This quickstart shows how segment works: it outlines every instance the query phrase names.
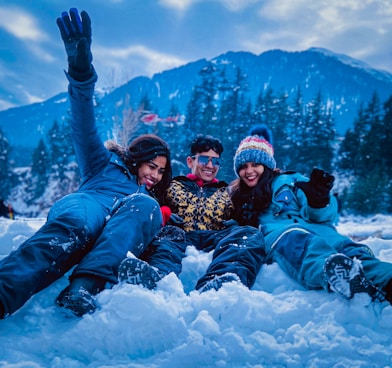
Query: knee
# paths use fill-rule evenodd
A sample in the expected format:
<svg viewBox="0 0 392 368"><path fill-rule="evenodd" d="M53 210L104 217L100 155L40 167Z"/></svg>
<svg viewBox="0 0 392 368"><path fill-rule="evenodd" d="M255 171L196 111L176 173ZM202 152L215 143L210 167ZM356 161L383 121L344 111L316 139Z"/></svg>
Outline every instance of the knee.
<svg viewBox="0 0 392 368"><path fill-rule="evenodd" d="M81 239L87 239L91 237L95 237L104 225L105 219L105 215L100 207L96 205L96 203L89 199L78 193L78 195L70 195L65 197L53 205L48 215L48 219L45 226L56 228L63 228Z"/></svg>
<svg viewBox="0 0 392 368"><path fill-rule="evenodd" d="M367 245L358 243L352 243L347 243L339 250L343 253L351 258L357 257L358 258L369 257L374 258L375 256L373 252Z"/></svg>
<svg viewBox="0 0 392 368"><path fill-rule="evenodd" d="M136 193L129 196L125 198L117 211L116 215L123 213L132 213L136 214L141 222L147 222L151 224L157 224L159 227L162 223L162 215L160 209L159 203L154 199L148 195L140 193Z"/></svg>

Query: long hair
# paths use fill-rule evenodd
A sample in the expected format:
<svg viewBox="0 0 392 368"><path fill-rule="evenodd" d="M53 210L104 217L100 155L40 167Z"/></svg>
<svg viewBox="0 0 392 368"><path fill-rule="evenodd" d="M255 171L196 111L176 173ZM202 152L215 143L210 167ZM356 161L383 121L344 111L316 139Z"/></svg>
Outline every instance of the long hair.
<svg viewBox="0 0 392 368"><path fill-rule="evenodd" d="M272 198L272 182L279 172L274 171L267 167L264 167L264 171L255 187L249 187L239 178L233 181L230 185L230 189L232 200L234 207L234 217L240 225L250 225L256 227L258 226L258 218L259 214L270 206Z"/></svg>
<svg viewBox="0 0 392 368"><path fill-rule="evenodd" d="M118 144L113 141L109 141L105 143L108 150L112 151L119 155L128 168L131 173L132 174L137 176L138 170L143 163L147 163L153 160L158 156L164 156L167 160L164 173L161 181L154 186L150 191L161 204L166 190L167 189L172 178L172 171L169 145L161 138L153 134L144 134L131 141L128 147L124 147Z"/></svg>

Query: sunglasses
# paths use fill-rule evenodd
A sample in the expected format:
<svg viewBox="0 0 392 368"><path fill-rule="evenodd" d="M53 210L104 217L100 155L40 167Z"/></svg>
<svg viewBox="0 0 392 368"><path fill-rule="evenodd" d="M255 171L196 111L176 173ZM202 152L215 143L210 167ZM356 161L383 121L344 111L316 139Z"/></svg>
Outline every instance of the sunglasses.
<svg viewBox="0 0 392 368"><path fill-rule="evenodd" d="M195 155L190 157L192 157L192 159L198 159L198 163L204 166L208 165L209 162L211 162L214 167L219 167L221 164L221 158L217 157L212 157L204 155Z"/></svg>

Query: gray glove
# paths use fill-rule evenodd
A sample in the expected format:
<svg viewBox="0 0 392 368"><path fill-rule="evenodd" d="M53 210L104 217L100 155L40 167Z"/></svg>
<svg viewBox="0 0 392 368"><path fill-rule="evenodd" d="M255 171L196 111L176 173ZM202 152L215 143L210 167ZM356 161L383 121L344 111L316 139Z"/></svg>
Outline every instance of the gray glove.
<svg viewBox="0 0 392 368"><path fill-rule="evenodd" d="M59 28L62 39L64 43L68 59L68 72L71 77L79 81L86 81L93 75L91 45L91 21L86 11L82 11L80 17L76 8L71 8L68 15L68 12L63 12L61 16L56 21Z"/></svg>

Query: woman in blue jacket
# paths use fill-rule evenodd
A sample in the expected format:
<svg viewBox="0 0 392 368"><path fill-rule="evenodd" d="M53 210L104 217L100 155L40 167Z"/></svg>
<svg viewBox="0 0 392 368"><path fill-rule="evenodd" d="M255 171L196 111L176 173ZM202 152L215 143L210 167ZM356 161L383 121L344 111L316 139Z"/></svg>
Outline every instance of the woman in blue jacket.
<svg viewBox="0 0 392 368"><path fill-rule="evenodd" d="M111 141L105 146L98 134L94 118L93 93L97 76L91 63L91 26L90 19L86 12L81 12L81 19L76 9L71 9L69 13L64 12L57 21L68 57L68 68L69 92L72 114L71 129L77 160L81 174L81 183L78 191L66 196L53 205L42 228L15 251L0 261L0 318L7 317L17 310L32 296L58 279L76 265L70 277L70 284L61 292L56 301L59 306L66 308L78 316L94 311L98 305L94 296L106 287L117 283L118 266L130 251L137 257L142 253L163 223L158 200L163 194L171 178L170 154L167 144L156 135L145 135L137 138L126 148Z"/></svg>
<svg viewBox="0 0 392 368"><path fill-rule="evenodd" d="M234 169L239 178L231 184L232 199L236 212L235 217L240 224L250 224L254 226L260 226L265 238L267 257L268 262L276 261L286 273L306 288L332 290L349 299L357 292L366 292L374 299L392 301L392 264L378 260L368 246L354 242L349 238L338 233L334 225L338 217L338 207L336 197L330 194L334 180L333 176L319 169L313 169L310 179L294 172L280 173L276 168L270 132L265 126L255 128L240 144L234 158Z"/></svg>

